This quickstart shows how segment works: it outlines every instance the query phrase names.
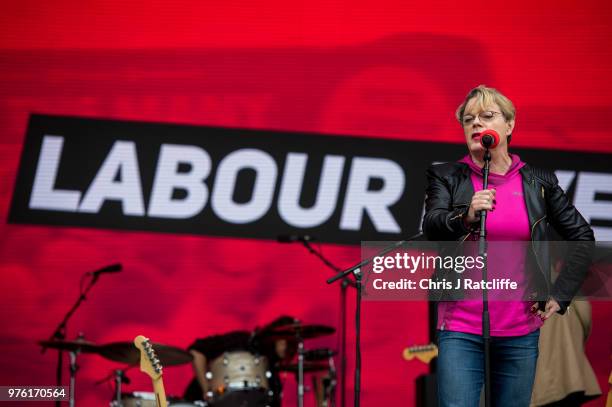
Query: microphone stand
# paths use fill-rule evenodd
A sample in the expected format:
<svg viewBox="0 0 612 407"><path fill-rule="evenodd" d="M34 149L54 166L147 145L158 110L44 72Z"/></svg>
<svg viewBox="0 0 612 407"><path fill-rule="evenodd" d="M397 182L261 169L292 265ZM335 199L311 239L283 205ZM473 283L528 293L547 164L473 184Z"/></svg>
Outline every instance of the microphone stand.
<svg viewBox="0 0 612 407"><path fill-rule="evenodd" d="M66 338L67 324L68 321L78 308L83 301L86 300L86 296L97 281L99 277L99 273L93 273L93 276L88 286L81 292L74 305L70 308L49 338L49 341L56 340L63 340ZM58 359L56 373L57 386L62 386L63 351L60 349L58 352ZM71 363L71 383L74 382L74 377L77 368L76 365ZM60 401L56 401L56 407L60 407L61 403ZM72 396L71 404L74 405L74 400ZM47 349L43 346L42 353ZM73 390L71 387L71 393Z"/></svg>
<svg viewBox="0 0 612 407"><path fill-rule="evenodd" d="M354 406L359 407L360 403L361 369L361 350L360 346L361 342L360 334L361 328L360 324L361 316L362 286L362 277L361 268L371 263L375 257L382 256L399 248L409 241L415 240L423 235L420 233L407 239L396 242L388 246L376 254L345 270L340 272L333 277L327 280L327 284L331 284L338 280L346 278L350 274L354 275L357 294L355 318L355 329L356 327L355 346L356 350L355 355Z"/></svg>
<svg viewBox="0 0 612 407"><path fill-rule="evenodd" d="M484 282L482 292L483 309L482 310L482 332L484 345L485 397L485 407L491 407L491 377L490 354L490 320L488 302L488 291L486 287L487 277L487 266L488 260L487 256L488 252L486 236L486 224L487 210L481 210L480 215L479 254L483 259L482 278ZM486 147L484 157L484 165L482 170L483 178L483 189L488 189L489 166L490 168L491 155L488 147Z"/></svg>
<svg viewBox="0 0 612 407"><path fill-rule="evenodd" d="M340 287L340 304L341 336L340 353L341 351L340 364L340 406L345 407L346 399L346 372L347 360L346 356L347 320L346 316L347 300L347 288L350 286L357 288L356 283L352 282L346 275L342 280ZM343 271L324 257L322 253L311 246L308 240L304 239L299 240L307 250L318 258L329 268L338 273Z"/></svg>

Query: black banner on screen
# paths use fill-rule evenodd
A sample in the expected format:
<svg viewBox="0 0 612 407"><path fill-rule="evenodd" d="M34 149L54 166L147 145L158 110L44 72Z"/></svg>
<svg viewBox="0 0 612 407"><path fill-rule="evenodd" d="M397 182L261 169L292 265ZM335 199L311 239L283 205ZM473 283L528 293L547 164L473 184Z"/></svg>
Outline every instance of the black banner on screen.
<svg viewBox="0 0 612 407"><path fill-rule="evenodd" d="M356 244L364 240L389 240L400 239L418 232L423 210L426 168L434 162L454 161L466 154L465 146L459 144L431 143L287 132L119 121L39 115L33 115L29 123L9 217L11 223L71 226L272 239L287 233L307 234L327 242ZM573 197L573 201L595 228L598 240L612 240L612 161L610 155L537 150L513 149L524 160L537 166L556 170L562 187Z"/></svg>

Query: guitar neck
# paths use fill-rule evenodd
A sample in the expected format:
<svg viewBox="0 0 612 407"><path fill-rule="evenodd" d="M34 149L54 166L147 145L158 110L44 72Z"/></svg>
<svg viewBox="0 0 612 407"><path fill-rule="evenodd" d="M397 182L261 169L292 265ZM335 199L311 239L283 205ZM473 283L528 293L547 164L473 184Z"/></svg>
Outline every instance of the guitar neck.
<svg viewBox="0 0 612 407"><path fill-rule="evenodd" d="M167 403L165 391L163 381L161 375L160 377L156 379L152 379L154 394L155 392L156 402L156 407L167 407Z"/></svg>

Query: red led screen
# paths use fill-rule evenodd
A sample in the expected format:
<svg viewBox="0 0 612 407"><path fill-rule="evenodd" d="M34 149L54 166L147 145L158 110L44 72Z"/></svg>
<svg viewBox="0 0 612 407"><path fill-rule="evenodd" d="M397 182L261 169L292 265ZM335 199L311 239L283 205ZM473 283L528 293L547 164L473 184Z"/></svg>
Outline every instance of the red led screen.
<svg viewBox="0 0 612 407"><path fill-rule="evenodd" d="M569 2L440 2L373 1L245 2L45 2L32 0L6 4L0 16L0 195L1 351L0 385L39 385L55 383L56 351L41 352L36 342L47 338L77 298L82 274L119 261L123 266L123 273L103 275L68 324L69 339L80 333L97 344L130 340L141 333L160 343L186 348L198 337L263 325L282 313L292 315L305 322L339 327L339 286L324 284L333 273L299 244L285 244L228 233L177 234L147 231L8 223L29 117L36 114L277 131L289 138L299 132L409 141L463 143L462 133L453 112L470 88L483 83L501 89L517 106L517 124L512 143L516 147L610 154L612 150L612 136L607 119L612 116L612 48L612 5L603 1ZM406 346L429 343L426 302L365 302L362 318L362 406L414 405L416 377L429 369L424 363L402 359ZM94 354L79 355L77 398L80 405L106 405L112 398L112 381L104 380L121 365ZM593 302L592 330L586 349L602 389L607 392L610 358L612 308L609 302ZM320 247L327 258L341 268L360 261L358 241L352 244L323 243ZM193 375L190 365L165 368L164 378L167 393L180 395ZM352 403L355 292L348 289L348 403ZM125 391L150 391L150 379L135 368L126 372L131 380ZM283 374L285 406L295 403L295 381L292 374ZM307 341L307 347L339 347L338 335ZM604 213L612 190L608 174L600 198ZM609 235L610 220L604 216L603 231ZM346 151L350 156L352 146L347 137ZM315 403L307 391L307 406ZM403 229L406 237L418 231Z"/></svg>

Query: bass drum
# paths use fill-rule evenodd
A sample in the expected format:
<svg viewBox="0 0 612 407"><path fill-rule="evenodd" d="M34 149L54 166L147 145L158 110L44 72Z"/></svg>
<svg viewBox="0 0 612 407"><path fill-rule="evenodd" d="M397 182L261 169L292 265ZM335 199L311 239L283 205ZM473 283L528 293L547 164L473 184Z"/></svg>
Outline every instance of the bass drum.
<svg viewBox="0 0 612 407"><path fill-rule="evenodd" d="M210 369L206 374L210 391L209 395L212 400L212 407L233 407L237 406L252 407L264 407L270 405L273 394L269 386L269 380L272 374L268 369L268 362L266 357L254 354L247 351L227 352L213 360L210 365Z"/></svg>
<svg viewBox="0 0 612 407"><path fill-rule="evenodd" d="M124 407L157 407L155 396L154 392L131 392L131 393L122 393L121 406ZM207 407L207 403L201 401L189 402L173 397L167 397L168 406L177 407ZM109 404L113 407L118 407L116 401L114 401Z"/></svg>

